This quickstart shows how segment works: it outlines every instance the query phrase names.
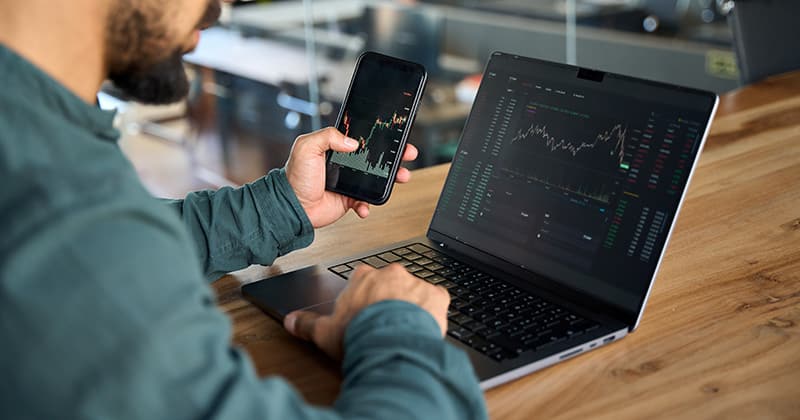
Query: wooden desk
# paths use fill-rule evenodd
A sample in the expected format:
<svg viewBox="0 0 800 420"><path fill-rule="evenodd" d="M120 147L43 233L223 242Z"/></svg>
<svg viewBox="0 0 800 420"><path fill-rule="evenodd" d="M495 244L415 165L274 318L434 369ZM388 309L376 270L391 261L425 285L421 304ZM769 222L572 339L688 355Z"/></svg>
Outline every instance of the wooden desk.
<svg viewBox="0 0 800 420"><path fill-rule="evenodd" d="M492 418L670 418L800 418L800 72L774 79L725 95L689 192L639 330L623 340L487 392L486 396ZM280 259L272 268L254 267L216 282L221 307L234 320L234 342L248 349L261 375L280 374L296 385L312 403L327 404L335 399L339 382L338 366L310 346L288 337L281 326L241 299L238 286L270 274L348 255L424 233L448 169L447 165L416 171L412 184L398 187L389 205L374 209L370 219L361 222L351 215L331 227L320 230L313 246Z"/></svg>

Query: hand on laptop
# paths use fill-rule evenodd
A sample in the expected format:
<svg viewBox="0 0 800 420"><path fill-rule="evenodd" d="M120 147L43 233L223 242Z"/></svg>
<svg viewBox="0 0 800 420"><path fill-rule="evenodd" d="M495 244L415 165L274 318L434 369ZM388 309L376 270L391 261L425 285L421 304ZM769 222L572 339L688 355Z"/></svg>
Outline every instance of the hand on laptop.
<svg viewBox="0 0 800 420"><path fill-rule="evenodd" d="M369 207L367 203L325 190L325 173L326 151L331 150L342 152L353 152L358 146L356 140L348 139L335 128L330 127L305 135L299 136L294 144L286 166L287 179L294 190L310 221L315 228L326 226L336 221L344 215L348 210L352 209L362 218L366 218L369 214ZM413 161L419 155L415 146L408 144L403 155L403 161ZM407 183L411 177L410 171L405 168L399 168L396 179L396 183ZM347 139L353 143L348 144Z"/></svg>
<svg viewBox="0 0 800 420"><path fill-rule="evenodd" d="M293 335L302 339L313 341L316 345L334 359L338 360L342 359L344 333L350 321L363 309L372 304L386 300L403 300L419 306L431 314L439 325L443 337L447 329L447 311L450 301L449 293L445 288L430 284L413 276L397 263L378 270L366 265L359 266L350 277L348 284L337 299L333 315L321 315L310 312L298 311L288 314L284 320L285 327Z"/></svg>

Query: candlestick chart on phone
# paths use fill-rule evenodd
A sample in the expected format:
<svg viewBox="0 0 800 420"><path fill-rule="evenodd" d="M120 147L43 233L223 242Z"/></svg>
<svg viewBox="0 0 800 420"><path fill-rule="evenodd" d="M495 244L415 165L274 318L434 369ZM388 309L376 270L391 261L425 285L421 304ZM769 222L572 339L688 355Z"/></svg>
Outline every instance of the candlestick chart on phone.
<svg viewBox="0 0 800 420"><path fill-rule="evenodd" d="M344 111L339 128L345 135L358 141L359 145L355 151L348 153L334 152L331 157L331 162L376 176L388 178L393 164L397 158L398 150L409 116L412 97L411 92L402 92L402 100L377 103L363 98L352 98Z"/></svg>

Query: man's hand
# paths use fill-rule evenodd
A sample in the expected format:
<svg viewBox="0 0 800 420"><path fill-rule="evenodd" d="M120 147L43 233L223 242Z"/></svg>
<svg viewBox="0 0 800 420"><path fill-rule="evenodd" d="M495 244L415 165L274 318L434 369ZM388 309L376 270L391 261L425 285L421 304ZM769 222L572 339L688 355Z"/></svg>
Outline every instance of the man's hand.
<svg viewBox="0 0 800 420"><path fill-rule="evenodd" d="M286 173L288 180L312 224L316 228L322 227L334 222L343 216L349 209L353 209L361 218L366 218L369 214L369 207L367 203L325 190L326 152L330 150L341 152L351 152L357 150L358 144L356 140L346 138L343 134L334 128L326 128L319 131L298 137L293 146L286 167ZM396 183L407 183L411 177L410 170L401 167L397 172ZM409 144L406 148L402 160L409 161L416 159L418 152L414 146Z"/></svg>
<svg viewBox="0 0 800 420"><path fill-rule="evenodd" d="M293 335L302 339L313 341L316 345L334 359L341 360L343 356L343 342L345 330L350 322L361 310L374 303L386 300L403 300L419 306L431 314L439 325L443 337L447 328L447 311L450 301L449 293L445 288L427 283L411 275L401 265L393 264L379 270L363 265L359 266L350 277L347 288L342 291L336 302L333 314L324 316L310 312L298 311L288 314L284 320L285 327Z"/></svg>

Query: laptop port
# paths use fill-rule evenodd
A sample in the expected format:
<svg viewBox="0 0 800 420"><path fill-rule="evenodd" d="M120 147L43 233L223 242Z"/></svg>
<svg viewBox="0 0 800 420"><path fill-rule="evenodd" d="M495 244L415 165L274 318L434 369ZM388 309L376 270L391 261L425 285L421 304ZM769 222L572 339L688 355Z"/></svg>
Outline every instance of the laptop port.
<svg viewBox="0 0 800 420"><path fill-rule="evenodd" d="M559 358L559 360L563 360L564 359L575 355L578 354L583 351L583 348L579 348L579 349L573 351L562 355Z"/></svg>
<svg viewBox="0 0 800 420"><path fill-rule="evenodd" d="M603 344L608 343L614 340L615 336L613 335L608 337L604 339L603 340Z"/></svg>

